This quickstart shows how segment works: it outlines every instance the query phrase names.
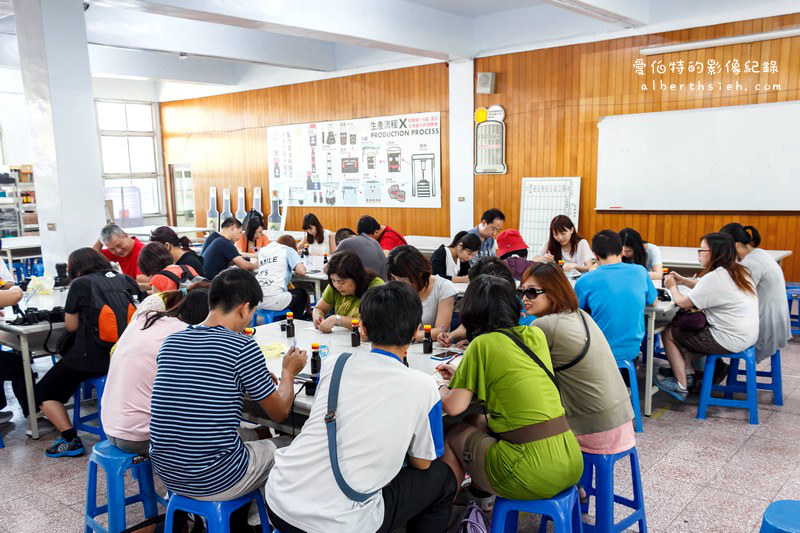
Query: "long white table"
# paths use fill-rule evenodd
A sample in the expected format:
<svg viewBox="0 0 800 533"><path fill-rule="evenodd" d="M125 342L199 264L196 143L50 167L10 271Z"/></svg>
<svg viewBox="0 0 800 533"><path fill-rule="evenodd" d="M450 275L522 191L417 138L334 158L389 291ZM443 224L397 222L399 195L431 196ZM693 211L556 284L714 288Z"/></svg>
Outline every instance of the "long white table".
<svg viewBox="0 0 800 533"><path fill-rule="evenodd" d="M676 268L701 269L698 259L697 253L698 247L683 247L659 246L662 257L662 264L668 268ZM783 259L791 255L793 252L786 250L765 250L780 264Z"/></svg>
<svg viewBox="0 0 800 533"><path fill-rule="evenodd" d="M308 362L302 373L310 374L311 344L316 343L328 347L328 356L345 352L366 351L371 350L371 343L363 341L358 349L351 346L351 331L340 327L335 327L331 333L323 333L313 327L313 323L309 321L295 320L296 342L299 349L308 351ZM286 333L280 330L280 323L276 322L256 327L254 338L259 345L267 345L280 342L287 349L292 346L294 340L286 338ZM422 344L416 343L409 347L407 358L410 367L432 375L441 361L432 360L430 355L422 354ZM246 408L242 417L251 422L267 425L286 431L293 428L269 420L260 408L248 404L250 408ZM309 414L314 397L307 395L304 390L296 396L293 406L294 413L303 417ZM267 368L280 378L283 357L266 358ZM449 350L434 343L434 354L440 354ZM294 388L296 394L302 386L295 382Z"/></svg>
<svg viewBox="0 0 800 533"><path fill-rule="evenodd" d="M34 395L34 386L31 365L31 358L44 357L50 357L50 353L44 350L44 342L49 332L48 348L54 348L65 327L64 322L50 324L46 322L33 325L10 325L10 320L14 318L11 308L5 308L5 320L0 320L0 343L20 352L22 358L29 414L28 419L32 438L39 439L38 418ZM58 306L63 306L66 300L67 290L61 290L49 295L34 295L26 305L24 298L20 305L22 309L35 307L41 310L45 309L49 310Z"/></svg>
<svg viewBox="0 0 800 533"><path fill-rule="evenodd" d="M143 226L124 228L124 231L131 236L144 237L148 239L152 231L157 228L163 226L159 225L150 225L148 226ZM192 227L168 226L172 229L179 235L184 234L209 233L212 229L204 227Z"/></svg>
<svg viewBox="0 0 800 533"><path fill-rule="evenodd" d="M413 235L409 236L404 236L408 244L416 248L425 255L429 257L437 249L442 245L448 245L451 241L451 237L431 236L420 236Z"/></svg>

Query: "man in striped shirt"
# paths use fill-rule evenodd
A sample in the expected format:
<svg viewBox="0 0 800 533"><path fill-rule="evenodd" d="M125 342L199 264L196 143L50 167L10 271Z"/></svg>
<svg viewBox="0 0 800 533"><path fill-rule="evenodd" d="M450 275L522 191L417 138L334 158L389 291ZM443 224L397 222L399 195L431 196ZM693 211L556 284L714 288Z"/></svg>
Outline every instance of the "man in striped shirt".
<svg viewBox="0 0 800 533"><path fill-rule="evenodd" d="M263 486L272 466L276 445L269 439L259 440L252 434L239 436L244 392L260 404L271 420L282 421L287 417L292 404L294 378L307 363L306 351L290 350L284 358L280 384L276 386L266 366L264 356L254 339L240 333L251 321L253 313L262 300L262 290L252 273L238 269L227 269L214 278L209 290L209 314L205 321L167 337L158 355L158 369L151 398L151 458L158 475L172 492L203 501L223 501L232 500ZM243 443L242 436L254 439Z"/></svg>

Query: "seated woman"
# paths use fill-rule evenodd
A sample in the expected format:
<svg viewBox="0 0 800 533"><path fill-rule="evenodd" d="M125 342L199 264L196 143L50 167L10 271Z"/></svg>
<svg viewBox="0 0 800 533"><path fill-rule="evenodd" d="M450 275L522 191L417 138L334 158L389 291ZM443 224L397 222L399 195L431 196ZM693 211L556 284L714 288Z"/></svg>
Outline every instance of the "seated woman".
<svg viewBox="0 0 800 533"><path fill-rule="evenodd" d="M656 245L644 241L641 236L636 230L629 228L625 228L618 233L623 243L622 256L623 262L642 265L648 272L651 279L662 279L663 275L663 267L660 249Z"/></svg>
<svg viewBox="0 0 800 533"><path fill-rule="evenodd" d="M133 319L118 341L110 364L104 393L101 405L101 419L104 430L113 445L128 453L147 454L150 441L150 400L157 369L157 357L162 344L168 336L203 321L208 314L208 282L199 282L192 285L184 295L182 291L169 291L162 295L168 310L164 312L149 312Z"/></svg>
<svg viewBox="0 0 800 533"><path fill-rule="evenodd" d="M142 248L138 260L138 265L142 274L150 277L149 284L153 293L178 290L180 285L181 281L192 279L199 276L192 266L173 264L173 256L164 244L156 242L150 242Z"/></svg>
<svg viewBox="0 0 800 533"><path fill-rule="evenodd" d="M737 257L743 266L747 269L757 294L759 314L759 334L755 345L757 361L761 361L772 356L779 350L785 348L792 336L788 307L786 303L786 282L780 265L763 249L758 248L761 241L759 232L752 226L743 226L738 223L732 223L722 227L721 232L729 234L734 240Z"/></svg>
<svg viewBox="0 0 800 533"><path fill-rule="evenodd" d="M443 460L452 468L459 486L468 472L477 488L509 499L524 500L549 498L578 482L583 470L583 461L579 444L569 427L552 372L553 366L543 332L537 328L516 325L522 306L509 282L495 276L482 276L470 283L465 295L461 318L472 341L458 367L449 364L438 366L439 373L449 382L448 387L440 386L443 408L448 415L462 414L475 398L486 410L488 415L470 416L446 433Z"/></svg>
<svg viewBox="0 0 800 533"><path fill-rule="evenodd" d="M455 297L459 293L451 281L431 274L431 262L412 246L405 245L394 248L387 256L388 274L391 279L403 282L411 286L419 295L423 309L421 325L431 325L431 337L436 340L441 333L449 330L452 321ZM416 335L416 342L422 342L424 333L421 327Z"/></svg>
<svg viewBox="0 0 800 533"><path fill-rule="evenodd" d="M481 240L477 235L464 231L459 231L448 246L442 245L431 255L432 274L456 283L469 283L468 274L470 267L470 262L481 249Z"/></svg>
<svg viewBox="0 0 800 533"><path fill-rule="evenodd" d="M755 288L745 268L737 262L733 239L727 233L709 233L702 238L698 252L698 258L703 270L698 279L688 279L672 271L665 280L665 285L670 291L674 302L682 309L698 308L708 318L702 329L683 329L674 323L667 327L662 334L662 340L673 375L656 374L654 381L658 387L680 401L684 401L688 394L687 370L691 369L690 359L697 359L709 354L727 354L740 352L755 344L759 334L758 302ZM721 365L721 371L714 373L717 379L726 374L727 365ZM679 284L692 288L687 294L681 293L678 289Z"/></svg>
<svg viewBox="0 0 800 533"><path fill-rule="evenodd" d="M307 313L309 304L308 295L305 290L298 288L288 288L293 274L300 276L306 275L306 268L296 250L296 242L294 238L288 235L284 235L275 241L271 242L265 247L260 249L258 255L259 266L255 273L256 278L261 286L263 294L262 304L258 308L270 310L282 310L287 308L294 313L295 318L300 319Z"/></svg>
<svg viewBox="0 0 800 533"><path fill-rule="evenodd" d="M17 352L7 351L0 351L0 409L4 409L7 405L4 381L10 381L15 395L22 410L24 417L28 417L27 389L22 359ZM0 309L17 304L23 298L24 294L20 287L14 286L13 281L7 285L3 285L0 289ZM0 424L8 422L13 418L13 411L0 411ZM5 262L0 259L0 272L5 266Z"/></svg>
<svg viewBox="0 0 800 533"><path fill-rule="evenodd" d="M563 267L565 271L576 270L580 272L586 272L592 268L594 256L588 241L580 236L570 218L564 215L558 215L551 221L549 241L542 247L532 260L539 262L554 262L563 261Z"/></svg>
<svg viewBox="0 0 800 533"><path fill-rule="evenodd" d="M246 224L243 229L243 233L235 244L236 247L243 257L248 258L257 257L259 250L269 244L269 238L263 233L263 220L259 217L253 216L248 219Z"/></svg>
<svg viewBox="0 0 800 533"><path fill-rule="evenodd" d="M577 297L563 270L551 263L536 263L524 273L519 293L527 313L538 317L531 325L540 328L546 337L568 422L584 452L599 454L616 454L635 446L634 428L631 422L634 416L628 393L611 349L603 333L588 313L579 309Z"/></svg>
<svg viewBox="0 0 800 533"><path fill-rule="evenodd" d="M171 254L173 259L172 264L179 265L184 265L192 267L198 275L204 277L203 258L199 255L191 248L192 244L191 240L187 236L179 237L173 229L167 226L161 226L152 231L150 235L150 242L158 242L164 245Z"/></svg>
<svg viewBox="0 0 800 533"><path fill-rule="evenodd" d="M302 228L305 233L303 239L296 247L298 252L302 252L308 244L308 250L310 255L319 256L326 254L332 255L336 249L336 244L333 233L329 229L324 229L316 215L312 213L307 213L304 217L302 223Z"/></svg>
<svg viewBox="0 0 800 533"><path fill-rule="evenodd" d="M83 381L93 377L104 376L108 372L110 350L135 310L134 302L143 296L136 281L131 277L114 271L109 260L94 249L86 247L72 252L68 258L69 290L64 308L66 336L59 341L59 348L62 357L35 386L36 403L44 414L62 434L44 453L49 457L79 456L85 452L83 444L73 428L64 405ZM102 323L100 308L103 308Z"/></svg>
<svg viewBox="0 0 800 533"><path fill-rule="evenodd" d="M352 319L360 317L359 306L361 297L368 289L385 283L375 272L365 269L360 257L352 252L337 252L330 258L327 271L329 283L315 307L312 313L314 326L324 333L330 333L336 325L352 330ZM336 314L328 316L334 309Z"/></svg>

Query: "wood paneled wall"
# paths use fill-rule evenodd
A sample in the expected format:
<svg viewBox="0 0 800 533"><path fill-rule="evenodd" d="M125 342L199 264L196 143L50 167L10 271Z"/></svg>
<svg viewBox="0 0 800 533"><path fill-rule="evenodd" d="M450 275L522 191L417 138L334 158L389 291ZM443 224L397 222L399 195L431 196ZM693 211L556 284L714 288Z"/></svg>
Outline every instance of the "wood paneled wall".
<svg viewBox="0 0 800 533"><path fill-rule="evenodd" d="M221 209L221 189L230 187L235 204L236 186L247 186L247 204L250 208L252 187L262 186L264 209L269 209L267 126L337 120L397 114L439 111L441 120L442 209L308 207L290 208L286 228L299 231L304 213L314 210L325 227L333 230L345 226L354 229L360 215L369 213L379 221L409 235L449 235L449 113L447 64L435 64L237 93L211 97L165 103L161 104L161 121L165 164L191 164L194 181L195 203L199 221L204 219L208 206L209 186L218 187L218 209Z"/></svg>
<svg viewBox="0 0 800 533"><path fill-rule="evenodd" d="M679 246L696 246L701 236L731 221L754 225L762 233L764 248L793 250L793 255L783 262L787 280L800 280L800 217L798 212L754 212L750 213L698 212L670 213L669 182L652 185L652 193L663 196L663 212L632 212L616 213L595 211L597 184L598 119L602 116L796 100L800 99L800 37L646 57L642 56L647 64L646 76L635 75L634 64L642 47L762 32L800 25L800 14L746 21L658 34L476 59L476 71L497 72L496 94L476 96L476 106L501 105L506 109L508 174L500 176L475 176L475 217L488 207L498 207L507 214L506 227L517 227L520 213L520 185L522 177L582 176L582 186L579 230L587 238L603 228L620 229L627 226L638 229L646 239L660 245ZM777 74L751 73L709 75L705 67L702 74L670 72L669 61L704 62L714 59L723 65L737 58L743 70L745 61L777 61L779 70ZM714 91L660 90L660 81L667 85L693 82L714 83ZM666 74L653 74L649 67L653 60L662 60L667 67ZM780 89L754 92L755 83L780 84ZM738 82L750 91L727 91L726 86ZM654 80L659 89L644 91L639 88L643 82L649 87ZM717 90L716 81L722 81L723 89Z"/></svg>

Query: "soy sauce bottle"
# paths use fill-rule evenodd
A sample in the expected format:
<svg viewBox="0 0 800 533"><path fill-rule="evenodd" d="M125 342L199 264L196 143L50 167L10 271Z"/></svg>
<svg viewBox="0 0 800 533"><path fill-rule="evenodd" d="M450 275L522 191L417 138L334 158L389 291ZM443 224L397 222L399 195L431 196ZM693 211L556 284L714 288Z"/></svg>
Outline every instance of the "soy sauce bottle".
<svg viewBox="0 0 800 533"><path fill-rule="evenodd" d="M431 325L424 325L423 352L425 354L432 354L433 350L433 342L431 334Z"/></svg>
<svg viewBox="0 0 800 533"><path fill-rule="evenodd" d="M325 253L323 255L323 264L327 264L328 262L328 255L329 254Z"/></svg>
<svg viewBox="0 0 800 533"><path fill-rule="evenodd" d="M306 258L310 256L309 250L309 246L310 245L306 244L304 246L304 255Z"/></svg>
<svg viewBox="0 0 800 533"><path fill-rule="evenodd" d="M306 393L311 396L315 395L316 389L318 384L321 367L320 346L318 343L312 343L311 369L310 370L310 379L306 381Z"/></svg>
<svg viewBox="0 0 800 533"><path fill-rule="evenodd" d="M665 283L666 277L667 277L669 273L669 269L667 268L663 268L662 271L662 287L666 288Z"/></svg>
<svg viewBox="0 0 800 533"><path fill-rule="evenodd" d="M351 322L353 329L351 336L351 347L359 347L361 341L360 334L358 329L359 323L359 319L352 319Z"/></svg>
<svg viewBox="0 0 800 533"><path fill-rule="evenodd" d="M287 338L295 338L295 326L293 322L293 312L287 312L287 316L286 333Z"/></svg>
<svg viewBox="0 0 800 533"><path fill-rule="evenodd" d="M564 261L562 260L558 260L558 266L562 268L563 268L564 264Z"/></svg>

